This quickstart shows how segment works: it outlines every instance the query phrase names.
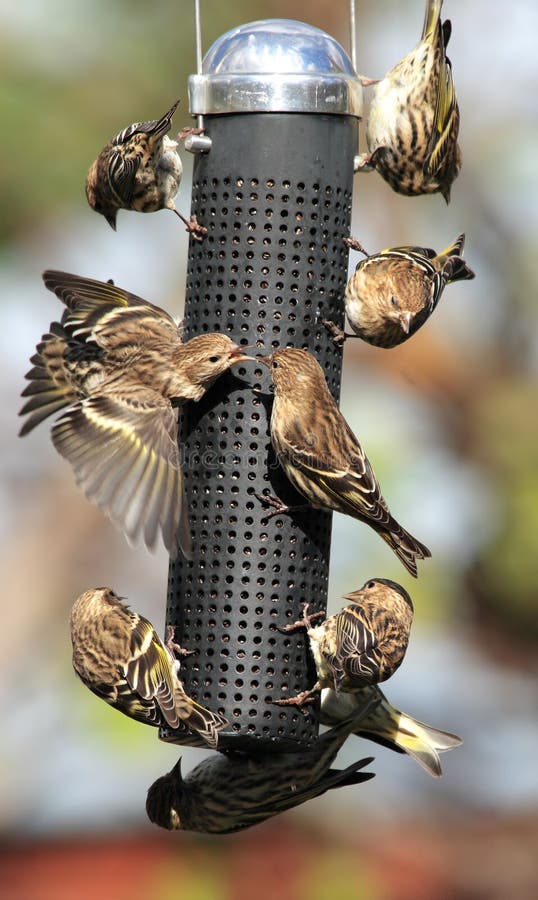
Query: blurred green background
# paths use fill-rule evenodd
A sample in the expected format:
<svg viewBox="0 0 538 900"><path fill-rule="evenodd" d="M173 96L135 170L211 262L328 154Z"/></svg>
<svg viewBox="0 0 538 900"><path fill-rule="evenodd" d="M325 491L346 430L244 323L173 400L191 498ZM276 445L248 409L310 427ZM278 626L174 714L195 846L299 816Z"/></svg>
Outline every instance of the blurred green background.
<svg viewBox="0 0 538 900"><path fill-rule="evenodd" d="M335 515L330 608L339 608L341 594L377 574L400 579L412 592L417 616L405 664L386 688L391 701L418 718L462 735L463 747L443 757L444 777L431 780L410 760L364 742L359 750L375 753L377 778L366 786L336 792L243 835L213 840L161 833L145 820L146 787L175 762L178 752L96 700L72 675L67 620L72 600L90 585L111 584L163 631L168 560L163 553L134 552L75 487L70 470L50 444L47 426L18 441L20 394L33 347L59 311L56 299L41 286L41 271L49 266L114 281L179 315L182 307L188 235L167 211L147 216L119 212L117 235L86 204L82 186L88 165L107 139L131 121L156 117L181 97L174 125L188 124L187 75L195 70L192 5L186 1L29 0L21 5L0 1L0 114L2 137L0 248L2 391L1 544L3 598L0 661L3 724L0 748L0 895L19 900L108 897L150 900L231 900L256 897L402 900L432 897L498 900L538 897L536 850L538 838L538 625L537 242L538 6L527 0L494 10L488 0L445 0L444 14L454 23L450 49L461 112L460 140L465 160L448 209L441 197L399 198L376 174L357 176L352 231L369 250L406 242L442 248L462 230L467 234L466 256L477 278L448 288L434 317L410 342L388 353L351 341L346 346L342 407L373 462L393 512L433 549L418 581L404 580L399 564L370 531ZM358 68L377 78L416 43L424 16L422 0L387 0L357 3ZM204 51L224 30L262 17L292 17L319 26L349 47L347 1L202 2ZM177 204L188 210L190 156L183 154L186 172ZM357 758L357 738L342 750L342 762ZM184 749L185 770L203 754Z"/></svg>

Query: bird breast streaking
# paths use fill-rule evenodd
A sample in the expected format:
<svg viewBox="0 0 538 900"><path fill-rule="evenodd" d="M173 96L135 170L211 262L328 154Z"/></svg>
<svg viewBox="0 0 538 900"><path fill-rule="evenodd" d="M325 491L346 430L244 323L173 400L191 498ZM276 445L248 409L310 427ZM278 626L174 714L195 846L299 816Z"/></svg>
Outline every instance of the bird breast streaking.
<svg viewBox="0 0 538 900"><path fill-rule="evenodd" d="M450 197L451 187L461 168L461 151L457 142L460 118L450 62L446 55L446 49L451 33L451 21L441 22L442 0L426 0L425 18L421 38L416 47L399 62L375 85L366 126L367 153L359 159L359 168L375 168L397 193L408 195L416 195L440 192L448 204Z"/></svg>
<svg viewBox="0 0 538 900"><path fill-rule="evenodd" d="M199 400L222 373L248 357L230 337L221 333L203 334L183 343L180 328L168 312L113 284L51 270L44 273L45 284L66 306L60 322L53 322L36 349L24 394L27 399L20 413L28 416L20 432L23 436L51 414L64 410L50 432L56 450L70 462L77 482L89 499L101 508L133 544L141 536L148 548L153 549L159 536L173 558L179 547L187 559L193 554L178 443L177 407L188 400Z"/></svg>
<svg viewBox="0 0 538 900"><path fill-rule="evenodd" d="M346 286L345 305L347 318L354 334L346 334L331 321L324 322L336 343L342 343L348 337L358 337L374 346L390 349L406 341L424 325L437 307L445 286L454 282L474 278L474 273L463 258L465 235L461 234L447 247L438 253L431 248L415 246L391 247L370 255L355 238L348 238L344 241L349 247L364 254L366 258L360 261Z"/></svg>
<svg viewBox="0 0 538 900"><path fill-rule="evenodd" d="M271 440L281 466L289 480L313 507L337 511L352 516L373 528L392 549L409 572L416 577L417 573L416 560L431 556L429 549L403 528L392 515L382 495L372 467L362 448L339 409L328 388L323 371L314 356L304 349L286 348L276 351L267 357L258 357L258 361L269 368L274 386L274 399L270 422ZM276 507L269 515L290 510L276 498L270 496L266 501Z"/></svg>

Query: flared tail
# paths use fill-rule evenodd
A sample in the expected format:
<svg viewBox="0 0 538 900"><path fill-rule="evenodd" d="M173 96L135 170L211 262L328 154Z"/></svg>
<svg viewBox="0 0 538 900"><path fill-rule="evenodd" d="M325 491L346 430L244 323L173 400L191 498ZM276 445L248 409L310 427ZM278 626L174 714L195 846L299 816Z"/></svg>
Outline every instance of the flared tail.
<svg viewBox="0 0 538 900"><path fill-rule="evenodd" d="M435 728L417 720L392 706L378 686L373 686L355 694L346 694L327 689L322 691L320 718L322 724L332 726L344 719L348 718L354 707L363 703L365 695L374 697L379 701L366 716L362 718L353 732L357 736L364 737L386 746L394 751L409 754L426 772L435 777L441 776L442 770L439 755L462 744L462 740L457 735Z"/></svg>
<svg viewBox="0 0 538 900"><path fill-rule="evenodd" d="M460 280L472 280L475 276L473 270L469 267L463 257L463 251L466 234L462 233L445 249L435 256L432 262L441 273L446 284Z"/></svg>
<svg viewBox="0 0 538 900"><path fill-rule="evenodd" d="M413 577L417 578L417 560L431 557L431 552L426 546L395 522L395 527L390 531L380 531L379 534L391 548L403 564L407 570Z"/></svg>
<svg viewBox="0 0 538 900"><path fill-rule="evenodd" d="M425 17L421 37L424 41L434 33L439 24L443 0L426 0Z"/></svg>
<svg viewBox="0 0 538 900"><path fill-rule="evenodd" d="M69 378L64 355L68 352L68 337L60 323L51 323L49 334L44 334L30 361L34 366L25 376L30 382L22 392L22 396L28 398L18 415L29 415L19 432L20 437L26 435L42 421L61 409L76 401L77 395Z"/></svg>

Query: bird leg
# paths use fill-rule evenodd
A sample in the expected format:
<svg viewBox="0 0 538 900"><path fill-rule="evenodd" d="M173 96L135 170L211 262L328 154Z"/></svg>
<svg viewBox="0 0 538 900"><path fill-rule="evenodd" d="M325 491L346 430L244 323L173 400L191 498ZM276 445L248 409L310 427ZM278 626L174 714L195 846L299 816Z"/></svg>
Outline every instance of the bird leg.
<svg viewBox="0 0 538 900"><path fill-rule="evenodd" d="M195 650L187 650L175 642L175 626L171 625L167 625L167 636L165 645L172 655L181 657L194 655L197 651Z"/></svg>
<svg viewBox="0 0 538 900"><path fill-rule="evenodd" d="M291 632L299 628L303 627L308 630L312 627L312 623L318 618L325 619L325 613L321 611L308 615L307 613L309 606L309 602L303 604L303 617L293 623L281 626L277 626L278 630L283 633Z"/></svg>
<svg viewBox="0 0 538 900"><path fill-rule="evenodd" d="M204 133L204 128L198 128L186 126L178 133L177 138L178 141L183 141L190 135L199 135Z"/></svg>
<svg viewBox="0 0 538 900"><path fill-rule="evenodd" d="M359 171L363 171L367 173L373 171L375 168L377 160L380 150L385 149L382 147L378 147L370 153L363 153L355 158L354 169L355 172Z"/></svg>
<svg viewBox="0 0 538 900"><path fill-rule="evenodd" d="M206 228L198 223L195 215L191 216L190 220L187 220L175 207L173 210L185 224L187 232L191 233L194 239L200 242L204 239L208 232Z"/></svg>
<svg viewBox="0 0 538 900"><path fill-rule="evenodd" d="M274 495L270 494L264 495L256 493L254 495L262 504L273 508L272 511L267 513L263 518L267 521L280 514L291 514L295 512L304 510L307 506L306 504L296 505L286 505L281 499Z"/></svg>
<svg viewBox="0 0 538 900"><path fill-rule="evenodd" d="M342 346L347 338L354 338L359 336L354 334L345 332L346 331L335 324L332 320L325 319L320 322L327 330L336 346Z"/></svg>
<svg viewBox="0 0 538 900"><path fill-rule="evenodd" d="M359 74L357 77L360 84L365 87L372 86L379 83L380 79L375 79L365 76ZM446 41L445 44L446 46Z"/></svg>
<svg viewBox="0 0 538 900"><path fill-rule="evenodd" d="M350 236L343 238L343 242L348 248L356 251L361 253L368 258L369 255L360 242L355 237Z"/></svg>
<svg viewBox="0 0 538 900"><path fill-rule="evenodd" d="M294 706L301 707L309 703L315 702L317 698L316 696L322 687L318 680L312 689L306 690L301 692L294 697L288 698L283 698L271 701L272 705L285 706Z"/></svg>

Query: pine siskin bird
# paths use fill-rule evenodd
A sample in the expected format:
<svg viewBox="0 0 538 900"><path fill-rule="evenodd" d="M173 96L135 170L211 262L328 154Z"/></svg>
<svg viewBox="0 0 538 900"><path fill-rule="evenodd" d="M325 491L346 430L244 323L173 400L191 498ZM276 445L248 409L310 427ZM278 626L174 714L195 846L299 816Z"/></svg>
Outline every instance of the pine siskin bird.
<svg viewBox="0 0 538 900"><path fill-rule="evenodd" d="M429 549L403 529L389 511L370 463L329 391L322 369L316 359L306 349L286 348L256 359L270 369L274 387L274 399L271 417L271 440L281 466L293 486L316 508L334 510L351 516L371 526L393 550L409 572L415 577L417 573L416 560L431 556ZM263 496L262 500L275 507L269 516L290 511L278 498Z"/></svg>
<svg viewBox="0 0 538 900"><path fill-rule="evenodd" d="M71 463L79 486L124 532L130 543L142 535L146 546L153 549L160 531L164 544L173 557L179 546L187 559L193 554L177 437L177 406L187 400L199 400L216 379L233 365L248 358L226 334L202 334L182 344L180 328L165 311L115 285L50 270L44 273L45 284L67 306L60 324L54 321L38 346L23 395L28 398L20 413L29 416L19 434L26 434L47 417L68 406L51 430L52 439L57 451Z"/></svg>
<svg viewBox="0 0 538 900"><path fill-rule="evenodd" d="M186 694L179 676L180 665L172 650L183 652L170 638L166 646L160 639L149 621L133 611L108 587L86 590L77 598L71 612L70 623L73 651L73 665L76 673L89 689L116 709L137 721L157 727L167 725L171 728L197 732L211 748L217 748L218 732L228 724L224 717L201 706Z"/></svg>
<svg viewBox="0 0 538 900"><path fill-rule="evenodd" d="M178 100L159 120L133 123L121 131L107 143L89 169L85 185L86 196L89 204L95 211L103 215L114 230L116 229L116 217L119 209L131 210L141 212L154 212L164 208L173 210L182 220L195 239L202 240L208 229L198 224L194 216L189 221L176 209L174 201L179 188L183 169L180 157L177 151L178 142L167 138L172 118L178 106Z"/></svg>
<svg viewBox="0 0 538 900"><path fill-rule="evenodd" d="M330 768L338 750L363 717L371 711L372 704L368 703L359 709L355 708L352 716L301 749L278 753L273 750L250 757L244 754L220 755L203 760L184 779L181 774L181 758L168 774L157 779L148 791L146 809L149 819L163 828L214 834L232 833L247 828L323 794L329 789L361 783L374 777L373 773L359 771L372 762L372 758L362 759L342 770Z"/></svg>
<svg viewBox="0 0 538 900"><path fill-rule="evenodd" d="M366 130L368 153L359 158L358 167L374 167L396 192L406 195L432 194L439 191L448 203L450 199L451 185L461 170L461 152L457 142L459 126L459 112L453 80L451 64L445 55L451 32L451 21L441 22L442 0L426 0L425 18L421 38L416 47L391 69L374 87Z"/></svg>
<svg viewBox="0 0 538 900"><path fill-rule="evenodd" d="M359 693L337 693L330 688L323 689L321 696L320 723L330 728L347 719L358 706L362 706L369 698L379 701L363 719L353 733L360 737L372 740L397 752L406 753L414 759L432 776L439 777L442 773L439 753L450 750L462 744L462 740L456 735L434 728L393 707L377 685L365 686Z"/></svg>
<svg viewBox="0 0 538 900"><path fill-rule="evenodd" d="M445 285L461 280L474 279L474 273L462 258L465 237L462 233L446 248L437 254L433 249L413 246L392 247L369 255L355 239L345 239L348 246L363 253L367 259L360 261L346 286L345 297L347 318L355 334L347 335L331 322L325 321L336 342L341 343L348 337L358 337L369 343L382 348L392 348L409 339L426 322L437 306Z"/></svg>
<svg viewBox="0 0 538 900"><path fill-rule="evenodd" d="M303 618L297 622L281 627L281 631L292 631L302 627L306 628L312 653L316 666L317 680L313 688L291 698L274 701L278 705L302 705L313 700L317 692L324 688L330 688L337 692L360 692L365 686L385 681L392 676L402 663L407 649L413 616L413 606L410 596L401 585L387 579L377 578L370 580L359 590L344 595L351 603L339 612L327 618L319 625L313 626L312 621L320 615L307 616L308 604L304 607Z"/></svg>

